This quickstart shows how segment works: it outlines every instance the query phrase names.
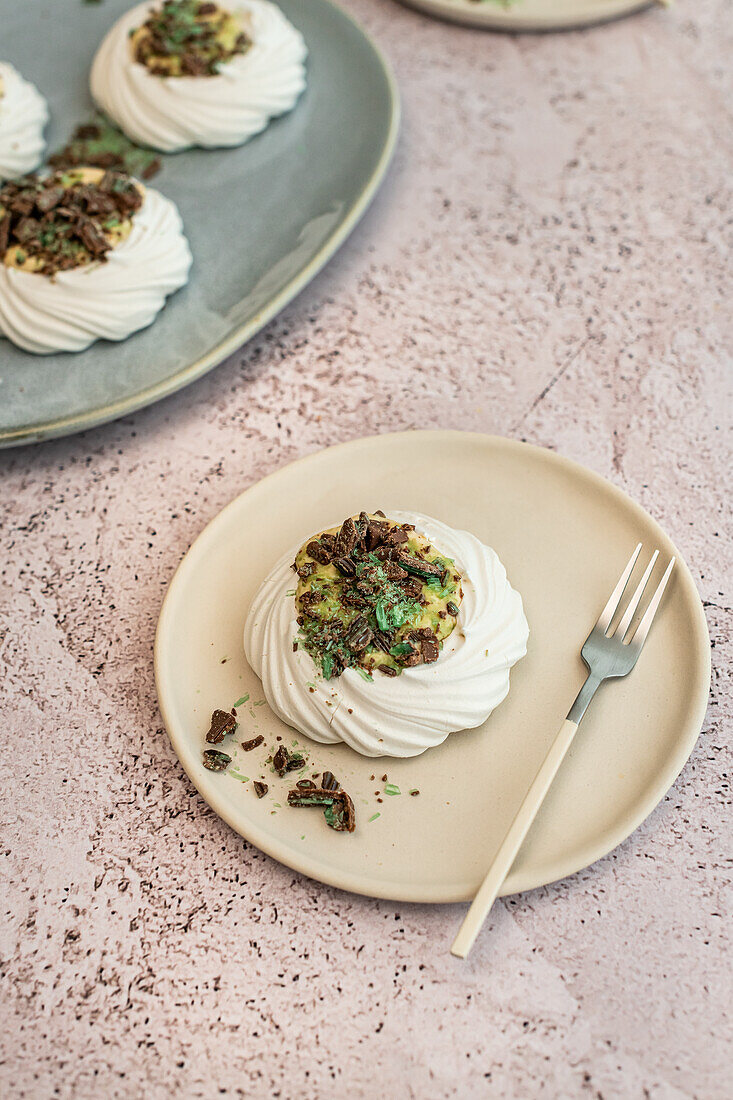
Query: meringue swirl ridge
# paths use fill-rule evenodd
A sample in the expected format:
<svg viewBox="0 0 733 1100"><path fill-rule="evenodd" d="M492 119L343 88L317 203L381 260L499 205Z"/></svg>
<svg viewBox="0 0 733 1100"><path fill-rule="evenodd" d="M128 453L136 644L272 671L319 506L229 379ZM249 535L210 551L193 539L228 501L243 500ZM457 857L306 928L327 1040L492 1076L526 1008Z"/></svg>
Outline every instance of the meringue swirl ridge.
<svg viewBox="0 0 733 1100"><path fill-rule="evenodd" d="M49 118L47 102L33 84L23 78L11 64L0 61L0 181L22 175L33 170L39 163L44 147L43 129Z"/></svg>

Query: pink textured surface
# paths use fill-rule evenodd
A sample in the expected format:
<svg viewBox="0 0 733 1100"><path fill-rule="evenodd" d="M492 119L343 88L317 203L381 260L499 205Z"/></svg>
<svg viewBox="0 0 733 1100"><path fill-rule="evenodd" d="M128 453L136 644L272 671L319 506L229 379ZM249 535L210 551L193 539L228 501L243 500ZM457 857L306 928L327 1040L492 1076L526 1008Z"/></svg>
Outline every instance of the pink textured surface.
<svg viewBox="0 0 733 1100"><path fill-rule="evenodd" d="M12 1097L321 1097L346 1086L358 1097L728 1097L733 1043L725 917L731 910L728 672L731 635L730 426L732 379L730 347L731 67L733 8L729 0L700 0L582 34L518 39L488 36L427 20L385 0L356 0L350 5L388 50L402 86L406 122L395 165L371 213L324 274L261 336L206 379L157 407L86 435L1 455L0 658L2 663L3 1005L1 1092ZM713 695L703 734L675 789L639 831L608 858L569 881L500 903L467 964L446 954L462 909L398 906L345 895L294 875L246 845L204 806L173 757L157 711L150 650L163 591L189 542L227 501L266 472L330 442L413 426L469 428L519 437L560 450L619 483L664 525L688 559L705 601L714 648Z"/></svg>

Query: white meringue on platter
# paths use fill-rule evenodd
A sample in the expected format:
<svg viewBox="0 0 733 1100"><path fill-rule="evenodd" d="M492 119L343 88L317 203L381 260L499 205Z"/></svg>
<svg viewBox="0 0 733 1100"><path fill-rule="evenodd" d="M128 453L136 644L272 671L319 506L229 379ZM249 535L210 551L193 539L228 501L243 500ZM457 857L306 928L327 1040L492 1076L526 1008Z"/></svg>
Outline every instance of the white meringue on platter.
<svg viewBox="0 0 733 1100"><path fill-rule="evenodd" d="M277 564L257 593L245 622L244 645L247 661L260 678L268 704L285 723L320 743L344 742L364 756L412 757L443 742L451 732L480 726L508 694L510 669L526 652L529 631L520 596L511 586L497 554L469 532L456 530L423 514L389 511L388 520L413 524L440 552L453 560L462 577L463 598L455 626L435 662L406 669L397 677L376 676L370 681L349 667L336 678L324 681L305 648L292 649L298 631L293 590L292 551Z"/></svg>
<svg viewBox="0 0 733 1100"><path fill-rule="evenodd" d="M221 7L241 20L243 31L252 42L245 52L226 60L215 75L179 76L158 76L134 57L131 36L144 23L160 0L135 6L115 23L100 45L92 66L90 85L94 100L132 140L169 153L194 146L211 147L238 146L265 128L270 119L291 110L305 87L306 47L302 36L276 5L268 0L228 0Z"/></svg>
<svg viewBox="0 0 733 1100"><path fill-rule="evenodd" d="M155 190L133 181L143 194L142 206L132 216L128 234L108 252L105 261L95 260L48 276L36 271L20 269L0 257L0 332L21 348L36 354L83 351L98 339L118 341L151 324L165 303L165 298L187 282L192 258L178 209L173 202ZM104 175L100 169L81 169L88 178Z"/></svg>
<svg viewBox="0 0 733 1100"><path fill-rule="evenodd" d="M41 158L45 145L43 131L49 117L47 102L33 84L23 78L10 63L0 61L0 181L22 175L35 169Z"/></svg>

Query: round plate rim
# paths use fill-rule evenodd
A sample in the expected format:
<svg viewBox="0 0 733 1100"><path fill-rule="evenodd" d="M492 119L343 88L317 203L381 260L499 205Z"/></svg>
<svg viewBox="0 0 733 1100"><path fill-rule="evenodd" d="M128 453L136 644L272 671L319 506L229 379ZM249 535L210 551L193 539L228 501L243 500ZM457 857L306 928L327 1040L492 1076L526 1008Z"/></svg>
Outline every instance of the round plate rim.
<svg viewBox="0 0 733 1100"><path fill-rule="evenodd" d="M626 0L627 6L622 10L601 15L590 15L586 18L548 16L544 18L523 15L521 11L501 10L495 7L488 8L466 0L399 0L405 5L430 17L490 31L512 33L541 33L581 29L625 18L656 6L660 0Z"/></svg>
<svg viewBox="0 0 733 1100"><path fill-rule="evenodd" d="M142 409L177 392L207 374L258 333L300 293L326 265L350 235L367 210L386 174L395 150L401 122L401 102L398 86L391 65L383 51L353 15L331 0L321 0L329 7L334 9L354 26L373 51L383 72L389 96L389 122L386 137L374 169L348 213L312 259L253 319L241 326L207 353L166 379L132 395L93 410L11 429L0 429L0 449L35 443L72 434L99 426Z"/></svg>
<svg viewBox="0 0 733 1100"><path fill-rule="evenodd" d="M360 895L394 901L437 904L470 901L471 895L450 884L401 888L364 875L332 872L328 865L303 853L292 859L292 850L248 820L245 827L216 795L216 785L206 790L186 764L185 735L176 729L166 705L162 671L167 625L177 588L184 583L195 547L200 552L215 536L225 514L262 483L273 484L296 465L308 464L327 452L336 453L391 439L423 437L436 441L468 441L510 452L532 451L540 461L554 464L610 494L644 522L656 529L662 543L667 543L676 557L677 584L683 585L685 597L693 610L694 637L690 640L704 671L691 690L694 696L690 720L663 768L635 809L595 844L588 844L575 855L544 864L541 872L510 873L500 892L501 897L542 887L586 869L624 842L654 811L682 771L700 735L707 707L711 674L711 659L708 629L700 596L684 558L659 523L623 490L593 470L550 449L507 437L454 430L413 430L365 437L324 448L289 462L254 483L230 501L206 525L192 543L176 569L166 591L156 629L154 648L154 671L159 707L170 742L183 768L202 798L236 833L281 864L325 884Z"/></svg>

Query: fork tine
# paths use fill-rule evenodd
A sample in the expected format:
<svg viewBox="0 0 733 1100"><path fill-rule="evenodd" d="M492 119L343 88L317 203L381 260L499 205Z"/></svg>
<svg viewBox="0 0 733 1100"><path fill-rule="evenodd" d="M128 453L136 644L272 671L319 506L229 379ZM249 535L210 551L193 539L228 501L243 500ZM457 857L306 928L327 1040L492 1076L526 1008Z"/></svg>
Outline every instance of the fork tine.
<svg viewBox="0 0 733 1100"><path fill-rule="evenodd" d="M596 629L600 629L605 633L618 607L642 547L642 543L639 543L632 555L597 622Z"/></svg>
<svg viewBox="0 0 733 1100"><path fill-rule="evenodd" d="M675 563L676 559L673 557L670 561L653 597L642 619L637 628L631 641L640 648L643 646L654 618Z"/></svg>
<svg viewBox="0 0 733 1100"><path fill-rule="evenodd" d="M615 632L615 636L620 640L623 641L629 628L630 624L637 609L659 554L656 549L641 579Z"/></svg>

